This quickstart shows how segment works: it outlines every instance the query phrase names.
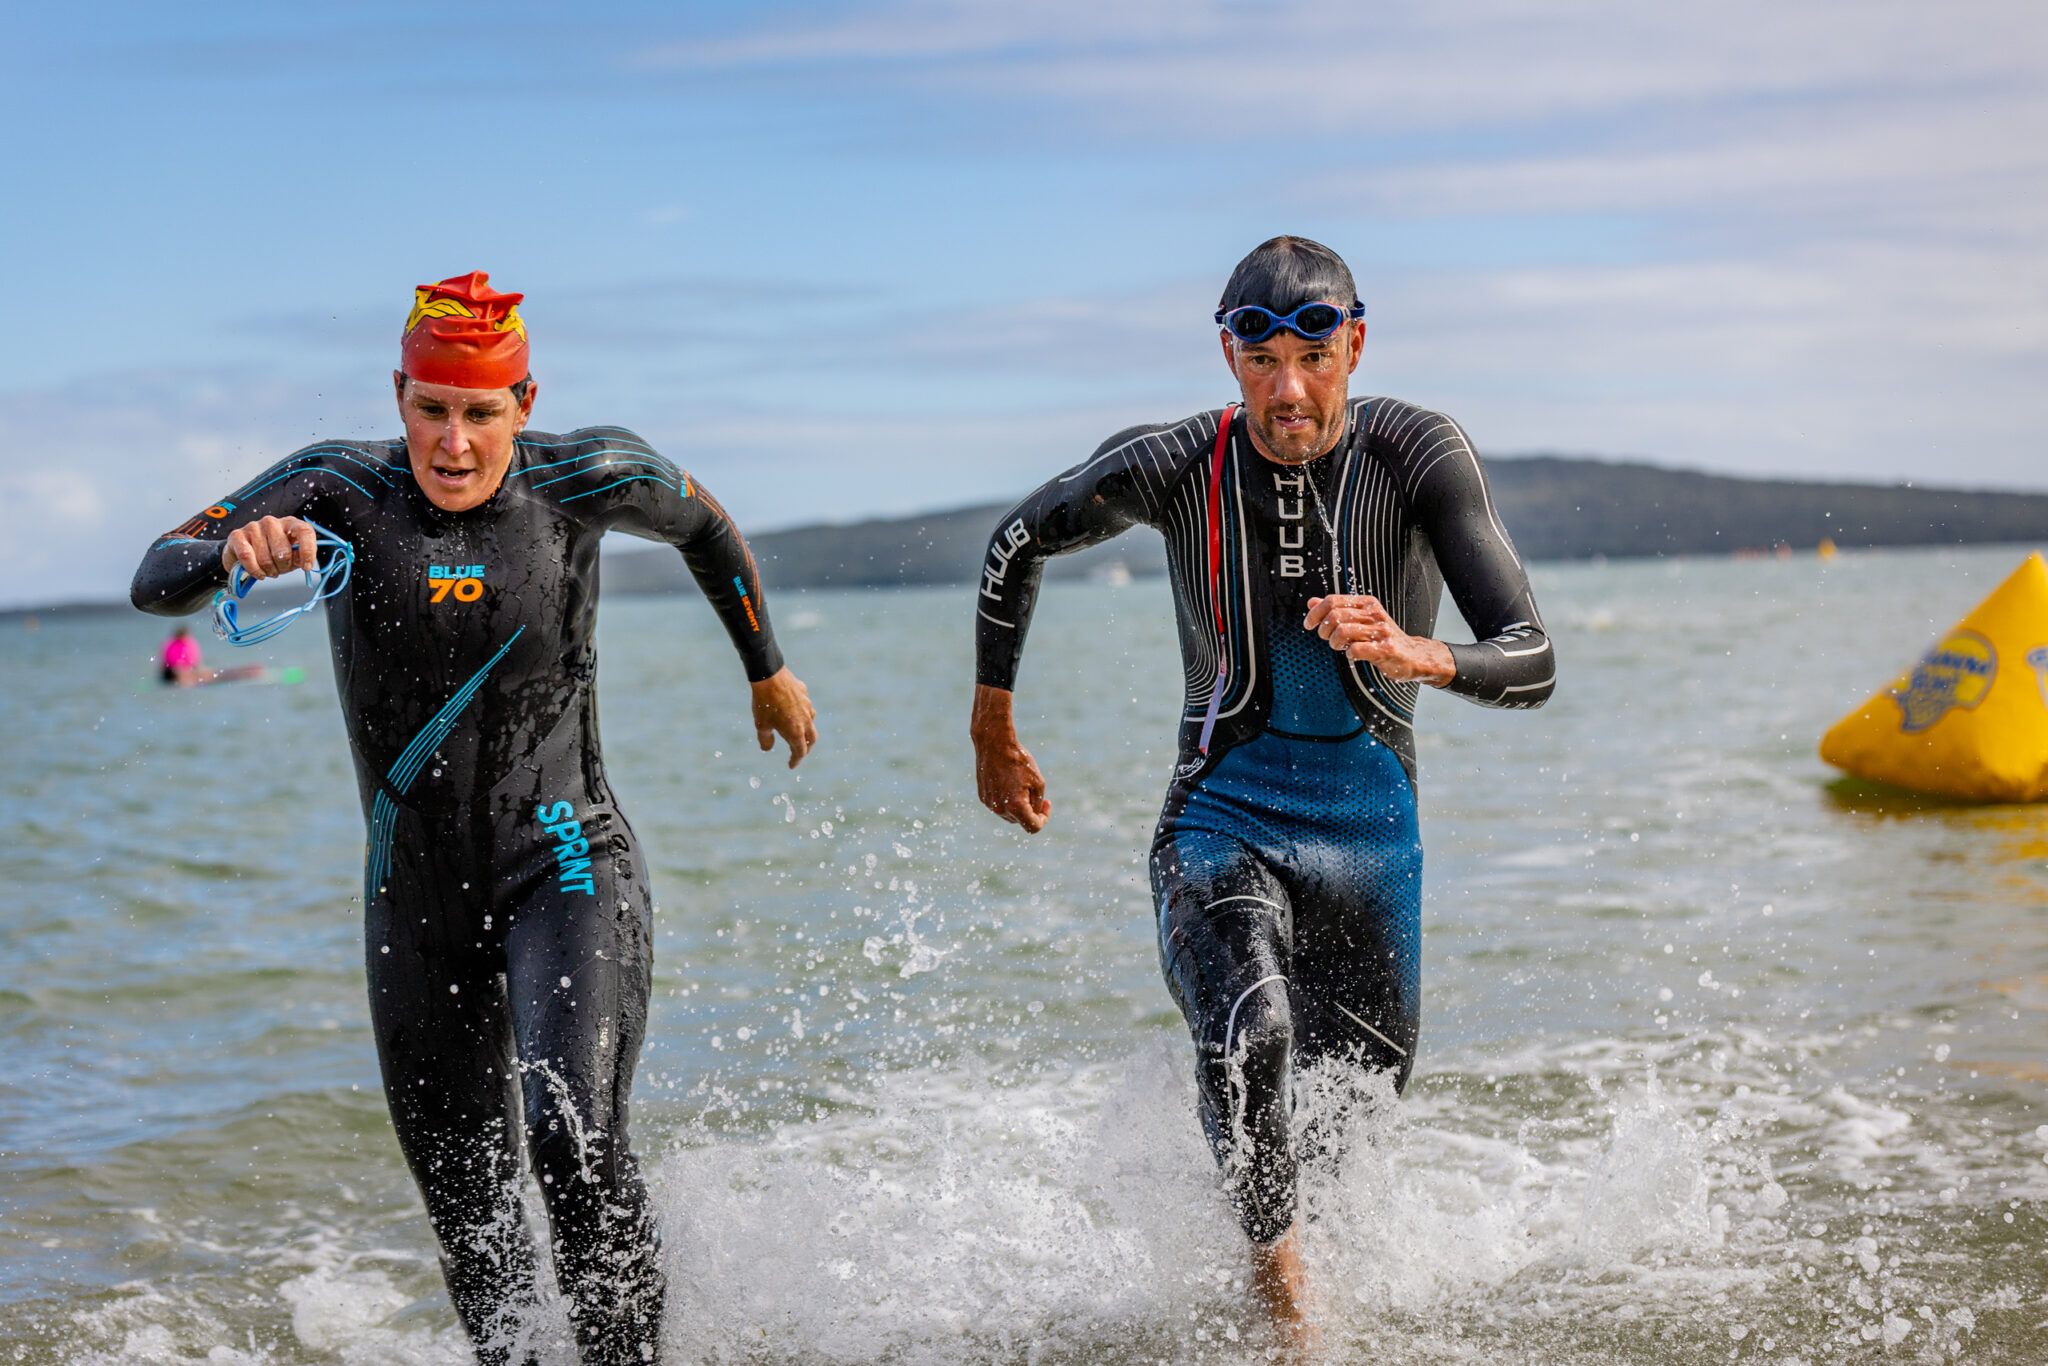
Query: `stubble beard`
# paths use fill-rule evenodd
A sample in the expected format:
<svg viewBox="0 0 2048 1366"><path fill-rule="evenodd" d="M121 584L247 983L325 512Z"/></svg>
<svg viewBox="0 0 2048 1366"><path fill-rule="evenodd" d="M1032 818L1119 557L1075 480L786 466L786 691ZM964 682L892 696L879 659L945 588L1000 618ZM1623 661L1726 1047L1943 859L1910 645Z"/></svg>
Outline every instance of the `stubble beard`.
<svg viewBox="0 0 2048 1366"><path fill-rule="evenodd" d="M1260 443L1273 459L1288 465L1300 465L1310 463L1333 450L1341 440L1346 407L1340 404L1336 413L1324 420L1308 438L1282 437L1268 422L1254 419L1254 427Z"/></svg>

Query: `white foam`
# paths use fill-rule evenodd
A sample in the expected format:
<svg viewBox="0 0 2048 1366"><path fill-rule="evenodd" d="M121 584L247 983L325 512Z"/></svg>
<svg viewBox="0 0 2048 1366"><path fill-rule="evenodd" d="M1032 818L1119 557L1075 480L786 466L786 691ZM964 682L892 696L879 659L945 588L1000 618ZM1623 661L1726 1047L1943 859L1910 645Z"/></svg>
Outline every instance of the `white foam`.
<svg viewBox="0 0 2048 1366"><path fill-rule="evenodd" d="M760 1148L713 1142L670 1153L654 1178L668 1231L672 1337L716 1360L738 1360L768 1342L791 1360L940 1362L1005 1356L1027 1343L1053 1355L1127 1348L1172 1358L1226 1341L1257 1344L1244 1293L1245 1250L1191 1111L1192 1081L1176 1051L1162 1046L1112 1067L1088 1068L1060 1082L1001 1088L955 1073L899 1074L880 1080L861 1111L777 1134ZM1656 1276L1655 1252L1691 1290L1717 1294L1758 1279L1752 1268L1711 1266L1734 1214L1701 1130L1650 1086L1613 1104L1603 1128L1542 1144L1470 1131L1445 1101L1395 1104L1383 1079L1360 1088L1326 1078L1305 1087L1298 1122L1347 1110L1345 1156L1304 1174L1305 1246L1338 1333L1379 1337L1393 1318L1451 1302L1490 1299L1533 1269L1555 1286L1623 1271L1638 1281ZM1783 1187L1761 1181L1772 1193L1744 1207L1765 1210L1784 1204Z"/></svg>
<svg viewBox="0 0 2048 1366"><path fill-rule="evenodd" d="M1300 1087L1297 1124L1324 1124L1340 1141L1303 1172L1304 1245L1330 1339L1350 1354L1382 1361L1631 1359L1670 1339L1817 1360L1889 1341L1908 1353L1953 1351L1990 1303L1943 1294L1938 1269L1909 1265L1914 1235L1888 1225L1854 1195L1883 1163L1931 1161L1937 1138L1899 1102L1864 1099L1823 1072L1809 1091L1767 1085L1820 1043L1734 1032L1647 1041L1587 1040L1427 1074L1398 1102L1384 1080L1313 1071ZM1186 1042L1163 1034L1116 1061L1032 1075L1029 1063L962 1063L891 1072L837 1092L828 1117L759 1133L686 1127L663 1152L643 1137L664 1235L670 1360L719 1362L1227 1361L1260 1357L1266 1345L1248 1308L1246 1250L1196 1122ZM363 1249L356 1237L305 1236L252 1258L250 1293L274 1297L288 1331L233 1333L218 1309L173 1287L141 1287L78 1317L79 1362L441 1365L469 1359L467 1346L417 1258ZM552 1300L523 1332L548 1366L574 1361L562 1306ZM2031 1134L1999 1177L2038 1166ZM1778 1161L1803 1163L1808 1178L1779 1177Z"/></svg>

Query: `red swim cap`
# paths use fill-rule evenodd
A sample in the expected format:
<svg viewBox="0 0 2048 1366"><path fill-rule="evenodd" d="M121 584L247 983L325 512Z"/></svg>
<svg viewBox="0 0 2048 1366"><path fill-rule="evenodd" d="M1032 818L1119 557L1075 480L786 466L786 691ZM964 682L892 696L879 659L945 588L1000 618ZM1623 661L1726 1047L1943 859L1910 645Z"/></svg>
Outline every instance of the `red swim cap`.
<svg viewBox="0 0 2048 1366"><path fill-rule="evenodd" d="M414 303L405 325L402 344L402 370L417 381L474 389L506 388L529 376L529 350L525 328L516 309L524 294L499 292L490 288L486 272L477 271L416 287Z"/></svg>

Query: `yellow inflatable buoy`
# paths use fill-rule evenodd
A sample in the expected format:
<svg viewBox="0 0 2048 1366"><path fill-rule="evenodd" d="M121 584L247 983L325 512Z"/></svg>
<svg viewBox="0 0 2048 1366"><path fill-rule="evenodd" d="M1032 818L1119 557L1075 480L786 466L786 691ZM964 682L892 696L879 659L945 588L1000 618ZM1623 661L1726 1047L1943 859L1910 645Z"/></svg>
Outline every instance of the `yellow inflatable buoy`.
<svg viewBox="0 0 2048 1366"><path fill-rule="evenodd" d="M2015 802L2048 798L2048 564L2038 552L2029 556L1998 588L1931 647L1909 671L1837 723L1821 739L1820 754L1825 761L1861 778L1930 793L1970 799Z"/></svg>

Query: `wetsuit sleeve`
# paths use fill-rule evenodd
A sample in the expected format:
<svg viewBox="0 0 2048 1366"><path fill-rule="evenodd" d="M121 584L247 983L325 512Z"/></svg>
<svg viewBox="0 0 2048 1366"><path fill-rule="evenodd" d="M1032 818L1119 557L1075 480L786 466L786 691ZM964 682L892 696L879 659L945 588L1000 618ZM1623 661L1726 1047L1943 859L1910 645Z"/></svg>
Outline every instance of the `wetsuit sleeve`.
<svg viewBox="0 0 2048 1366"><path fill-rule="evenodd" d="M1140 521L1150 521L1154 478L1138 454L1144 438L1158 429L1145 427L1118 433L1103 444L1090 459L1040 487L1002 517L987 548L978 589L977 683L1012 691L1047 558L1106 541Z"/></svg>
<svg viewBox="0 0 2048 1366"><path fill-rule="evenodd" d="M1479 639L1473 644L1448 643L1457 671L1445 690L1491 706L1531 708L1544 704L1554 688L1555 666L1552 645L1539 616L1526 573L1494 507L1480 461L1461 428L1441 416L1419 434L1412 496L1414 516L1428 537L1444 581L1464 617Z"/></svg>
<svg viewBox="0 0 2048 1366"><path fill-rule="evenodd" d="M213 593L228 581L221 563L222 546L232 531L264 516L308 518L336 529L342 525L335 499L354 495L370 502L393 481L395 470L373 450L323 443L295 452L237 490L159 537L146 553L131 583L131 604L143 611L166 616L186 615L207 605Z"/></svg>
<svg viewBox="0 0 2048 1366"><path fill-rule="evenodd" d="M694 477L655 454L646 442L623 429L604 429L602 439L645 455L623 467L636 472L589 490L607 527L674 545L722 622L740 656L749 682L763 681L783 668L785 662L774 637L756 563L749 547L723 506ZM592 479L610 480L610 473L593 473Z"/></svg>

